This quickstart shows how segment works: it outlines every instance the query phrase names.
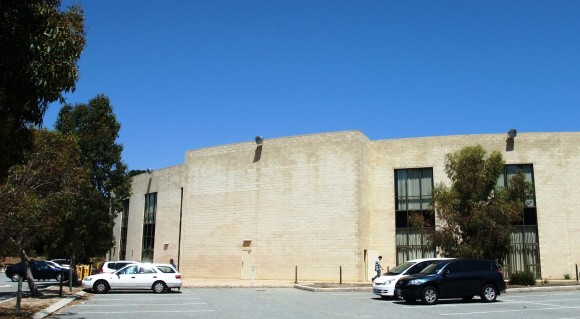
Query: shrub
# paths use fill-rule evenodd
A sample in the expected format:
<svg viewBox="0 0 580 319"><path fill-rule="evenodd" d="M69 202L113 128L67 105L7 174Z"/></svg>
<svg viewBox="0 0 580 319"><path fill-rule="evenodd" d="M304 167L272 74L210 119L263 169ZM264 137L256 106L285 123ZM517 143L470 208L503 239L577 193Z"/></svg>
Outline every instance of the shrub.
<svg viewBox="0 0 580 319"><path fill-rule="evenodd" d="M565 274L564 277L564 279L568 280L571 279L571 275L569 274Z"/></svg>
<svg viewBox="0 0 580 319"><path fill-rule="evenodd" d="M509 283L512 285L523 285L528 286L535 285L536 283L535 275L533 272L529 271L522 271L520 272L516 272L510 275L510 279Z"/></svg>

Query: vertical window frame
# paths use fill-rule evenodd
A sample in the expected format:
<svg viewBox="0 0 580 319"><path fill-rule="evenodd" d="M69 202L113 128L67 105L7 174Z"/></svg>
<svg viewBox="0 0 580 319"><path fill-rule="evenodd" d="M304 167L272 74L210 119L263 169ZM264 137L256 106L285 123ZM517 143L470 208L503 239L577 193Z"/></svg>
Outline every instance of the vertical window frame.
<svg viewBox="0 0 580 319"><path fill-rule="evenodd" d="M409 226L409 213L416 212L426 216L428 212L432 217L433 215L432 193L434 188L433 167L425 167L423 168L418 168L396 169L394 173L395 177L395 204L396 252L397 264L398 264L410 259L435 257L436 253L435 247L428 242L428 238L422 234L420 228ZM418 172L418 194L411 188L409 178L417 177ZM402 227L402 221L398 220L397 216L405 217L405 226ZM425 179L429 179L430 183L429 187L425 187ZM435 225L433 217L433 229Z"/></svg>
<svg viewBox="0 0 580 319"><path fill-rule="evenodd" d="M120 240L119 259L121 260L125 260L126 258L127 234L128 232L128 224L130 204L130 200L126 199L123 204L123 209L121 223L120 236Z"/></svg>
<svg viewBox="0 0 580 319"><path fill-rule="evenodd" d="M145 194L145 200L143 222L142 246L141 261L144 262L152 262L154 257L155 231L156 216L157 204L157 192Z"/></svg>

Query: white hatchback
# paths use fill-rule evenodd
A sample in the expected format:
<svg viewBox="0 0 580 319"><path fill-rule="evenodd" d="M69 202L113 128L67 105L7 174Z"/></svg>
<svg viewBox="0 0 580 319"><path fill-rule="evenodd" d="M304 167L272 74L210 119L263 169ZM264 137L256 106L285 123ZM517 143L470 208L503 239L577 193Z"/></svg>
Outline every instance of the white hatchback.
<svg viewBox="0 0 580 319"><path fill-rule="evenodd" d="M85 289L91 290L96 293L105 293L111 290L152 290L157 293L169 291L173 288L181 289L182 285L182 281L180 273L175 270L171 265L167 264L139 263L127 265L127 266L113 273L106 273L89 276L83 279L82 284Z"/></svg>
<svg viewBox="0 0 580 319"><path fill-rule="evenodd" d="M405 276L418 273L433 262L431 261L440 260L445 260L451 258L426 258L420 259L409 260L398 265L378 278L373 283L373 293L380 296L384 299L389 298L402 299L399 293L395 293L395 283L401 278Z"/></svg>

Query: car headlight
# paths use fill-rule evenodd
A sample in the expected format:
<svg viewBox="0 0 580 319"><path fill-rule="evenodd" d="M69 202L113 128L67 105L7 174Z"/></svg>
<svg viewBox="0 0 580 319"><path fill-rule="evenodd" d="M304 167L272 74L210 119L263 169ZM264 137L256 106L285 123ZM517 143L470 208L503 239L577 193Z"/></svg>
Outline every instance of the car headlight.
<svg viewBox="0 0 580 319"><path fill-rule="evenodd" d="M409 281L408 285L409 284L410 285L420 285L424 283L424 281L422 280L417 279Z"/></svg>
<svg viewBox="0 0 580 319"><path fill-rule="evenodd" d="M389 284L393 283L394 280L388 280L383 283L386 285L391 285Z"/></svg>
<svg viewBox="0 0 580 319"><path fill-rule="evenodd" d="M92 281L93 278L89 277L85 277L83 280L83 281L87 281L88 282Z"/></svg>

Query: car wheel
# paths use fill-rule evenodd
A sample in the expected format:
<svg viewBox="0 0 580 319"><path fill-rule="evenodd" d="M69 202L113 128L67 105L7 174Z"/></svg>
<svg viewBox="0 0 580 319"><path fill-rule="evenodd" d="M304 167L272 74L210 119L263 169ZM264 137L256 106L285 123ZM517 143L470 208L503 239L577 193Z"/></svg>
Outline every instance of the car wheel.
<svg viewBox="0 0 580 319"><path fill-rule="evenodd" d="M96 282L93 287L93 291L96 293L106 293L108 292L110 288L107 282L103 280L100 280Z"/></svg>
<svg viewBox="0 0 580 319"><path fill-rule="evenodd" d="M17 282L19 280L20 276L18 273L14 273L10 278L13 282Z"/></svg>
<svg viewBox="0 0 580 319"><path fill-rule="evenodd" d="M167 288L164 282L160 281L158 281L153 284L152 289L155 293L164 293Z"/></svg>
<svg viewBox="0 0 580 319"><path fill-rule="evenodd" d="M422 290L421 295L421 300L423 304L429 305L433 305L437 303L438 297L438 292L436 288L432 286L427 286Z"/></svg>
<svg viewBox="0 0 580 319"><path fill-rule="evenodd" d="M467 296L462 296L462 299L466 301L472 300L474 296L472 295L465 295Z"/></svg>
<svg viewBox="0 0 580 319"><path fill-rule="evenodd" d="M496 287L490 284L486 284L483 288L480 296L483 302L492 302L496 300L497 296L497 292Z"/></svg>

